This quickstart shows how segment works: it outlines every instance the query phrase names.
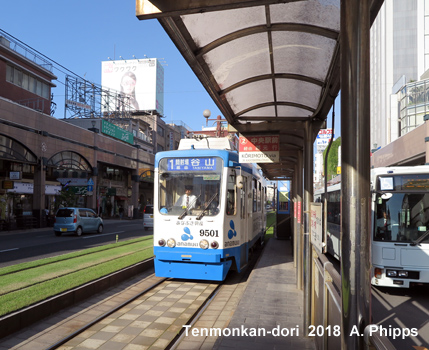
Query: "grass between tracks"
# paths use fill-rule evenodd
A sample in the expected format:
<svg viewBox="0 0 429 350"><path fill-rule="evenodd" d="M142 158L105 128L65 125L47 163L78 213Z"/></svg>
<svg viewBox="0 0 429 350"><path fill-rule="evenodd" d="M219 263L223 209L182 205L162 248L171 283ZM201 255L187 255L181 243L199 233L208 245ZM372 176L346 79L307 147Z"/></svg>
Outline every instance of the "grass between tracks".
<svg viewBox="0 0 429 350"><path fill-rule="evenodd" d="M87 249L77 252L15 265L0 269L0 317L48 298L125 268L153 256L153 236L145 236L145 237L98 247ZM271 226L276 219L275 211L267 214L267 230L265 238L266 243L273 235L274 230Z"/></svg>
<svg viewBox="0 0 429 350"><path fill-rule="evenodd" d="M33 262L14 265L0 269L0 316L2 316L71 289L135 264L153 256L153 236L146 236L141 238L84 250L77 252L39 260Z"/></svg>

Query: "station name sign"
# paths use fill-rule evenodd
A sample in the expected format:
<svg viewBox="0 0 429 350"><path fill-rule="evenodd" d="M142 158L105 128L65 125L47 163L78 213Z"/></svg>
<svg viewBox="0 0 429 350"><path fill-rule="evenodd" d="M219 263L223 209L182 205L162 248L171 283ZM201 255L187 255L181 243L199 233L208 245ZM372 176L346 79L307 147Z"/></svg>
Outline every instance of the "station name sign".
<svg viewBox="0 0 429 350"><path fill-rule="evenodd" d="M279 135L262 135L247 137L240 135L239 140L239 163L274 163L279 161Z"/></svg>

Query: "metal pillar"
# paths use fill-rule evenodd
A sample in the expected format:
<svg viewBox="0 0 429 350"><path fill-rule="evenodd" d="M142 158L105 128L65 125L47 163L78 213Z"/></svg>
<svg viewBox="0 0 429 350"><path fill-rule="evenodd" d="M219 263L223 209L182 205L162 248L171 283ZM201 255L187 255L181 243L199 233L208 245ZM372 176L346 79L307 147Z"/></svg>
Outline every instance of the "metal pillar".
<svg viewBox="0 0 429 350"><path fill-rule="evenodd" d="M297 282L297 289L302 290L303 288L303 253L302 230L302 209L303 187L303 180L302 182L303 174L303 155L301 151L298 154L298 161L297 170L295 175L296 183L296 203L295 201L296 209L297 222L296 227L296 238L295 242L297 255L297 266L296 270Z"/></svg>
<svg viewBox="0 0 429 350"><path fill-rule="evenodd" d="M304 207L303 214L303 262L304 301L304 328L308 334L310 323L311 325L311 290L312 284L311 277L312 279L311 268L311 254L312 256L310 241L310 204L313 200L313 149L312 126L311 122L306 123L305 145L304 150L305 154L304 161L305 159L304 184L304 199L303 203Z"/></svg>
<svg viewBox="0 0 429 350"><path fill-rule="evenodd" d="M342 317L341 348L349 350L356 349L364 349L364 337L359 335L364 333L364 328L370 321L370 218L370 138L368 130L370 129L370 78L369 61L370 45L370 23L369 0L341 0L341 107L342 163L342 208L341 231Z"/></svg>

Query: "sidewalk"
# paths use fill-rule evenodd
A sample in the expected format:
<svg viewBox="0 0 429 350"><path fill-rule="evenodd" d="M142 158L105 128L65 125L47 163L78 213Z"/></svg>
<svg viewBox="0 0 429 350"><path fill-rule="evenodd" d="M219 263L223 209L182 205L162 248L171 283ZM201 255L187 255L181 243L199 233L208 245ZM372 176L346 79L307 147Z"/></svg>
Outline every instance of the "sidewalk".
<svg viewBox="0 0 429 350"><path fill-rule="evenodd" d="M194 331L190 330L177 348L179 350L212 349L243 349L247 350L290 349L315 349L315 344L312 338L304 337L303 320L303 291L296 289L296 272L293 264L292 249L290 241L271 238L265 248L262 256L246 282L242 284L225 286L223 291L214 300L193 327ZM206 330L210 331L210 328L219 328L223 331L221 337L206 336L202 335ZM234 331L239 334L234 336ZM228 300L225 304L221 303Z"/></svg>

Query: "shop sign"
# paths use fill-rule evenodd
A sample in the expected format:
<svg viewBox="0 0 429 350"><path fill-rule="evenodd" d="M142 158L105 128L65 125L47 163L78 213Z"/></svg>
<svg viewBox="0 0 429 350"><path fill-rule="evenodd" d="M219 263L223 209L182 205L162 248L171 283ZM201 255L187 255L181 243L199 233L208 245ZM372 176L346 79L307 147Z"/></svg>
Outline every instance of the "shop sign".
<svg viewBox="0 0 429 350"><path fill-rule="evenodd" d="M14 187L14 183L13 181L9 181L5 180L4 182L3 180L2 187L4 189L13 189Z"/></svg>
<svg viewBox="0 0 429 350"><path fill-rule="evenodd" d="M104 120L102 120L101 128L101 132L107 135L123 141L132 144L134 144L134 138L133 134L115 125Z"/></svg>
<svg viewBox="0 0 429 350"><path fill-rule="evenodd" d="M34 186L33 183L26 183L14 182L14 184L13 189L8 189L7 192L23 194L33 194L33 190ZM61 190L61 186L51 185L45 185L45 195L58 195Z"/></svg>
<svg viewBox="0 0 429 350"><path fill-rule="evenodd" d="M9 175L10 180L20 180L22 179L21 174L21 172L20 171L16 171L14 172L10 172Z"/></svg>

